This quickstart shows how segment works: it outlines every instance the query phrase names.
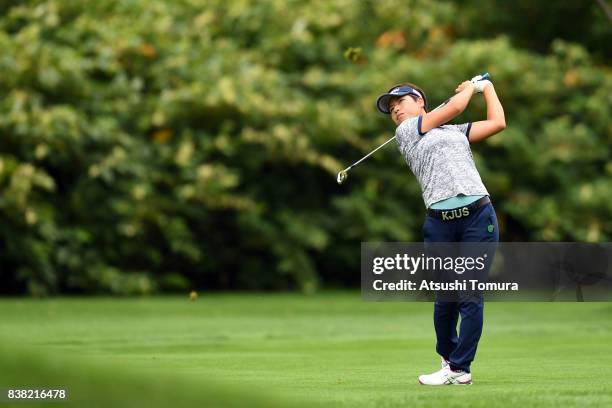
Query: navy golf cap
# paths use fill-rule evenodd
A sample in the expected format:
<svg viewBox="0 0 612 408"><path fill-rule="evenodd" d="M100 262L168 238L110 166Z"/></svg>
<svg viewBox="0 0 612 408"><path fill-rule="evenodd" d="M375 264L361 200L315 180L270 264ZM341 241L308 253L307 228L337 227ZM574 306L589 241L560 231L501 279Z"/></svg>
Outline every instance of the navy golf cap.
<svg viewBox="0 0 612 408"><path fill-rule="evenodd" d="M424 99L424 98L420 91L410 86L397 86L392 88L386 93L380 96L377 100L376 104L379 111L385 114L390 114L389 106L389 102L391 98L404 96L410 94Z"/></svg>

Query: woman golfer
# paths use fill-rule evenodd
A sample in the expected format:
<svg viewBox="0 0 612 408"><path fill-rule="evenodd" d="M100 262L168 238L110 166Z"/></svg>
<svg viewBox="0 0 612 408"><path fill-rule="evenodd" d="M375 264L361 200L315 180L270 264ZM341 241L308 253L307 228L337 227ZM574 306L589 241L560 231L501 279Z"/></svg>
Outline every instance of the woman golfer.
<svg viewBox="0 0 612 408"><path fill-rule="evenodd" d="M378 98L377 107L382 113L389 114L396 125L396 138L400 151L420 184L427 212L423 230L425 243L440 242L497 242L499 238L497 219L487 191L476 168L469 144L481 141L505 129L505 120L503 108L490 81L482 80L477 82L465 81L456 88L456 95L441 108L428 112L426 96L422 89L412 84L397 85ZM418 380L423 385L472 384L471 366L483 328L483 301L481 296L477 301L442 301L437 297L434 308L434 323L437 339L436 350L442 359L442 369L429 375L421 375ZM487 119L482 121L453 125L446 124L464 111L474 93L483 93L487 107ZM459 314L461 318L459 336L456 332Z"/></svg>

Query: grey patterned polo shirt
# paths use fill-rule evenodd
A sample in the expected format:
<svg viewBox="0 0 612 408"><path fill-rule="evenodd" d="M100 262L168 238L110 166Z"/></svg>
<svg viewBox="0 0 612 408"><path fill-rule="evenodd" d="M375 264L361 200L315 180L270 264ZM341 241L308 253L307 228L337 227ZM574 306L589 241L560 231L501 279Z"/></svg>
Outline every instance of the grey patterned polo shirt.
<svg viewBox="0 0 612 408"><path fill-rule="evenodd" d="M403 121L396 129L396 138L399 149L420 184L425 204L428 209L435 202L462 194L467 195L489 195L481 179L473 159L468 139L471 123L455 125L443 125L422 134L421 129L422 116L417 116Z"/></svg>

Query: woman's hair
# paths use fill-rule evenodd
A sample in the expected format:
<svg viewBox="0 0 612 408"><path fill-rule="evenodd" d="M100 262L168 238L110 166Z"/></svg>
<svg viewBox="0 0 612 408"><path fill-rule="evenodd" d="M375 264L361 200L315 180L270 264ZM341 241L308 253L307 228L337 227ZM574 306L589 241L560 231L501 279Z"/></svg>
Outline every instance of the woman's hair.
<svg viewBox="0 0 612 408"><path fill-rule="evenodd" d="M409 86L415 89L420 92L423 97L424 103L424 108L427 113L428 111L428 105L426 95L424 91L418 86L414 84L410 83L402 83L390 88L393 89L397 87L408 86ZM415 98L415 96L410 94L408 95L414 98Z"/></svg>

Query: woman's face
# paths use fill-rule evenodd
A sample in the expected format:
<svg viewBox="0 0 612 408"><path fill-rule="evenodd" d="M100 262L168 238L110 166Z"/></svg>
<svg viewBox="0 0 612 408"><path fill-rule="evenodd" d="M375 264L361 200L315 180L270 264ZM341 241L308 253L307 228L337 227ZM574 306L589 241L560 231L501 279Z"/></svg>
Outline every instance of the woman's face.
<svg viewBox="0 0 612 408"><path fill-rule="evenodd" d="M414 97L410 95L404 95L404 96L390 100L389 109L391 117L395 124L398 125L406 119L417 116L422 113L424 104L423 98Z"/></svg>

